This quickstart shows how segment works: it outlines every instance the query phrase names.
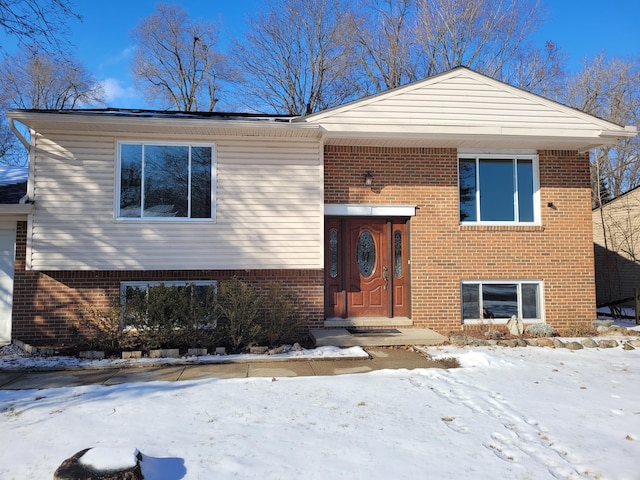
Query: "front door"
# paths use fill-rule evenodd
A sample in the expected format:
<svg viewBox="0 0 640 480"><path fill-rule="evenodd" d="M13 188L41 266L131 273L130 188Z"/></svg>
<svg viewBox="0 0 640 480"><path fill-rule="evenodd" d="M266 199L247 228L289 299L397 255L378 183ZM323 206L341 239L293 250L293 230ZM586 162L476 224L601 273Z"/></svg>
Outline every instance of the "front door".
<svg viewBox="0 0 640 480"><path fill-rule="evenodd" d="M325 277L325 315L330 318L377 317L407 316L408 312L408 285L406 272L408 265L406 251L406 221L372 218L328 218L326 222Z"/></svg>

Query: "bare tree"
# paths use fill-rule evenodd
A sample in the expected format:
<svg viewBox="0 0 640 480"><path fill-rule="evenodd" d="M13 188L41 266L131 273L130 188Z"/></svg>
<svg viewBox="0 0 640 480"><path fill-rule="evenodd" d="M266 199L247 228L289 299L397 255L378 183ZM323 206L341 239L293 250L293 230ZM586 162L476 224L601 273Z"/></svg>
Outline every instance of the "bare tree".
<svg viewBox="0 0 640 480"><path fill-rule="evenodd" d="M419 55L415 32L415 14L416 0L367 0L362 3L361 8L352 14L351 18L348 41L354 45L354 64L357 71L352 84L359 94L369 94L397 87L418 79L417 66Z"/></svg>
<svg viewBox="0 0 640 480"><path fill-rule="evenodd" d="M140 22L132 32L132 38L139 44L132 66L132 71L150 101L160 100L165 108L174 108L181 111L213 111L218 100L219 81L229 78L225 56L215 48L217 41L217 29L213 23L192 22L182 8L176 5L161 4L156 7L156 12Z"/></svg>
<svg viewBox="0 0 640 480"><path fill-rule="evenodd" d="M6 34L16 38L24 45L34 46L41 50L52 48L58 51L64 43L62 39L68 28L67 19L81 19L81 17L73 11L73 3L69 0L0 0L0 25Z"/></svg>
<svg viewBox="0 0 640 480"><path fill-rule="evenodd" d="M606 58L603 53L594 58L586 61L582 71L572 77L568 83L564 100L568 104L588 113L621 125L638 125L640 121L640 59ZM597 190L605 183L614 198L640 184L640 141L636 137L623 140L620 144L610 147L603 147L593 151L592 158L594 193L596 201L601 197Z"/></svg>
<svg viewBox="0 0 640 480"><path fill-rule="evenodd" d="M12 108L39 109L61 109L95 105L103 102L103 89L78 61L61 57L54 58L48 54L34 54L27 52L21 52L15 55L6 57L0 62L0 110L2 117L0 124L0 163L18 165L26 164L26 152L21 143L17 142L13 133L9 129L3 112Z"/></svg>
<svg viewBox="0 0 640 480"><path fill-rule="evenodd" d="M0 110L0 114L3 118L0 124L0 165L15 165L20 166L26 164L26 152L23 146L18 141L14 134L10 129L4 117L4 112Z"/></svg>
<svg viewBox="0 0 640 480"><path fill-rule="evenodd" d="M504 66L515 60L525 44L525 40L535 31L542 21L542 10L540 0L418 0L419 4L418 28L416 35L424 51L424 75L430 76L461 65L469 67L493 77L500 78Z"/></svg>
<svg viewBox="0 0 640 480"><path fill-rule="evenodd" d="M463 65L533 92L556 98L563 84L564 74L562 67L565 58L557 44L549 41L540 49L528 40L544 19L540 0L365 0L352 9L349 34L342 42L353 45L351 64L346 65L344 76L357 94L373 93L395 87Z"/></svg>
<svg viewBox="0 0 640 480"><path fill-rule="evenodd" d="M521 50L515 54L514 59L503 66L499 78L504 81L533 93L552 99L559 99L564 91L566 83L566 73L563 67L566 61L566 57L557 44L551 41L546 41L544 48L537 48L531 45L523 46Z"/></svg>
<svg viewBox="0 0 640 480"><path fill-rule="evenodd" d="M90 106L103 103L103 92L101 86L77 60L61 57L54 58L47 54L33 54L26 52L21 52L15 55L7 57L0 63L0 103L4 108L55 109L75 108L79 106Z"/></svg>
<svg viewBox="0 0 640 480"><path fill-rule="evenodd" d="M269 110L296 115L314 112L338 104L353 95L353 90L347 88L344 76L350 66L346 32L347 11L339 0L275 0L249 20L249 31L243 43L236 43L236 57L239 68L244 74L244 92L248 92L250 101L265 111Z"/></svg>

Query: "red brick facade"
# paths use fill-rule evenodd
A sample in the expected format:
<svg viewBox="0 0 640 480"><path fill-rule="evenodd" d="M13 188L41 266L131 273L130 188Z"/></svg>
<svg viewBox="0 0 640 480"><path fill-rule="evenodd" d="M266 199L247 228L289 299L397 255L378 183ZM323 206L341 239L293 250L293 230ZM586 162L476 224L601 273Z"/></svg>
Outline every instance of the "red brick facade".
<svg viewBox="0 0 640 480"><path fill-rule="evenodd" d="M325 203L358 204L416 205L416 216L410 220L411 293L411 317L414 327L429 327L443 333L462 329L460 309L460 282L464 280L540 280L544 282L544 306L547 322L557 328L594 320L595 297L588 155L570 151L539 151L541 226L461 226L459 220L457 150L442 148L393 148L325 146ZM18 222L13 312L13 337L28 342L72 342L70 328L78 323L80 305L106 306L120 295L120 281L223 280L236 276L261 288L275 281L294 287L304 302L309 315L311 328L322 327L324 312L323 272L319 270L190 271L106 271L42 272L25 270L26 240L26 222ZM364 173L369 170L374 178L372 187L363 186Z"/></svg>
<svg viewBox="0 0 640 480"><path fill-rule="evenodd" d="M540 280L544 282L544 305L547 322L557 328L593 320L595 316L595 301L588 155L570 151L539 151L541 226L460 226L456 149L432 148L391 148L327 146L325 150L325 203L406 204L417 206L417 212L410 222L411 290L411 316L414 327L428 327L444 333L461 329L460 284L461 280ZM363 187L363 177L368 170L374 176L373 187Z"/></svg>

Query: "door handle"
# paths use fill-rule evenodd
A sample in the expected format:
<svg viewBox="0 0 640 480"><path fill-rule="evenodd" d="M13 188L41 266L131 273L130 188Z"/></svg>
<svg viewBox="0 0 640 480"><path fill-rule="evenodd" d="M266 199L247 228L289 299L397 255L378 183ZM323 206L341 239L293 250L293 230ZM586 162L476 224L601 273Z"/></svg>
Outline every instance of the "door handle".
<svg viewBox="0 0 640 480"><path fill-rule="evenodd" d="M387 290L388 282L388 268L387 266L383 266L383 270L382 275L384 282L384 290Z"/></svg>

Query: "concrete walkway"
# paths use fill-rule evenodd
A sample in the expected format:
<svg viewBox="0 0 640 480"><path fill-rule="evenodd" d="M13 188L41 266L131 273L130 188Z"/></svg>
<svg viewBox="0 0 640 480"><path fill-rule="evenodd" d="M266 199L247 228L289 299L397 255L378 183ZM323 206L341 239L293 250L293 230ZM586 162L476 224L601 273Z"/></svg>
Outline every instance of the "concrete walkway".
<svg viewBox="0 0 640 480"><path fill-rule="evenodd" d="M446 368L443 363L431 360L424 355L412 349L392 348L366 348L370 358L303 359L288 360L240 361L223 364L194 364L182 365L99 368L74 368L66 370L44 371L0 371L0 389L11 390L40 389L89 385L116 385L130 382L179 381L212 378L228 379L233 378L266 377L323 376L362 373L385 369Z"/></svg>
<svg viewBox="0 0 640 480"><path fill-rule="evenodd" d="M428 328L402 329L388 329L384 328L376 329L338 328L326 329L314 329L310 330L310 336L314 341L316 346L333 346L344 347L359 346L363 347L382 346L419 345L427 346L430 345L440 345L448 341L448 338Z"/></svg>

